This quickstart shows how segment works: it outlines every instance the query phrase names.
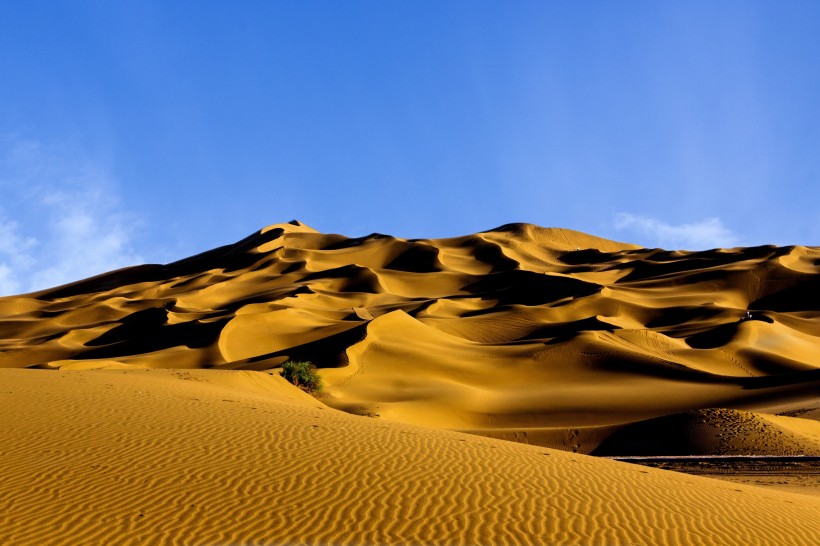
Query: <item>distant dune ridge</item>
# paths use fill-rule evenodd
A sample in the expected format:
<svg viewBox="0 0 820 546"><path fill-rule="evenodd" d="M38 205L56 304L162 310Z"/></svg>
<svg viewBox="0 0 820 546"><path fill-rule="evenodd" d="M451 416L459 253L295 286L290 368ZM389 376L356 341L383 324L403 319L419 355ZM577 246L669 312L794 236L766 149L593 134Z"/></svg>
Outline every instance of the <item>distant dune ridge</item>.
<svg viewBox="0 0 820 546"><path fill-rule="evenodd" d="M175 263L128 268L40 292L0 298L0 368L5 432L0 449L0 489L6 504L0 516L0 543L80 543L128 537L123 543L505 544L574 543L814 544L820 541L820 497L793 495L635 467L550 449L607 455L820 455L820 248L768 246L689 252L642 248L563 229L514 224L463 237L407 240L379 234L356 238L320 233L297 221L273 225L241 241ZM319 369L326 388L314 400L277 376L279 365L288 360L311 360ZM322 485L327 485L355 496L338 497ZM418 489L408 490L402 480L417 480ZM770 528L787 517L788 530Z"/></svg>
<svg viewBox="0 0 820 546"><path fill-rule="evenodd" d="M765 246L689 253L648 249L565 230L515 223L470 236L432 240L405 240L379 234L358 238L323 234L295 221L271 226L241 241L173 264L137 266L42 292L0 299L2 339L0 366L78 369L104 367L274 369L287 359L310 360L320 368L327 387L323 401L336 408L420 425L466 431L589 452L609 427L691 410L722 407L753 410L787 402L816 420L820 369L820 248Z"/></svg>

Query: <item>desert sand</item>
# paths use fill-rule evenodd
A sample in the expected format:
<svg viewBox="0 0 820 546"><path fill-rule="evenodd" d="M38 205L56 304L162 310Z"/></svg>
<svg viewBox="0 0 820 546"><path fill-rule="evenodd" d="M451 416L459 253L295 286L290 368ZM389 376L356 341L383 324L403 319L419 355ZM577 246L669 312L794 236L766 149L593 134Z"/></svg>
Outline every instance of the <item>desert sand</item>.
<svg viewBox="0 0 820 546"><path fill-rule="evenodd" d="M251 371L159 370L55 371L2 369L3 394L1 479L0 544L743 544L814 544L817 538L820 498L771 491L516 443L351 415L326 407L275 375Z"/></svg>
<svg viewBox="0 0 820 546"><path fill-rule="evenodd" d="M820 248L761 246L693 252L642 248L563 229L513 224L478 234L446 239L408 240L377 234L359 238L322 234L296 221L269 227L237 243L171 264L132 267L36 293L0 298L0 366L3 433L0 443L0 544L816 544L820 539L820 496L723 481L588 456L820 456ZM309 360L317 365L326 387L313 398L277 375L286 360Z"/></svg>

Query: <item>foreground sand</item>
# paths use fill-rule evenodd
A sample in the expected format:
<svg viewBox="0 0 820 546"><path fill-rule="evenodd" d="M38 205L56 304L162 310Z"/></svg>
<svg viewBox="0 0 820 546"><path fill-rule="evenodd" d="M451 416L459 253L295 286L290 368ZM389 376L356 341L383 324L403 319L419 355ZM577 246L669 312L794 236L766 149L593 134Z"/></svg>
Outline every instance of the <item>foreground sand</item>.
<svg viewBox="0 0 820 546"><path fill-rule="evenodd" d="M0 413L0 544L543 544L816 544L820 538L820 498L789 494L593 458L582 455L346 414L326 407L278 377L267 373L206 370L130 370L60 371L0 369L4 412Z"/></svg>

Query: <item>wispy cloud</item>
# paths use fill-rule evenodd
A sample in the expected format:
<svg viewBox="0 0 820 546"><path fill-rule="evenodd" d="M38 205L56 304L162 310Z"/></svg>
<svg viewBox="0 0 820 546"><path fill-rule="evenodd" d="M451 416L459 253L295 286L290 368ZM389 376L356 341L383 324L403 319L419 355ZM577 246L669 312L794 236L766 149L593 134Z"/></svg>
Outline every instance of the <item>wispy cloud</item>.
<svg viewBox="0 0 820 546"><path fill-rule="evenodd" d="M35 141L8 137L0 141L0 247L0 295L28 292L66 283L143 261L133 247L133 236L139 225L138 219L123 208L118 199L115 181L102 166L68 147L47 146Z"/></svg>
<svg viewBox="0 0 820 546"><path fill-rule="evenodd" d="M15 222L4 218L0 209L0 295L16 293L21 290L21 283L19 277L19 273L32 267L35 261L33 257L33 251L38 241L30 237L23 237L19 232L19 225Z"/></svg>
<svg viewBox="0 0 820 546"><path fill-rule="evenodd" d="M649 244L669 249L701 250L705 249L734 247L739 244L739 237L729 229L716 217L706 219L692 223L673 225L651 217L626 213L619 213L615 215L614 225L616 229L630 233Z"/></svg>

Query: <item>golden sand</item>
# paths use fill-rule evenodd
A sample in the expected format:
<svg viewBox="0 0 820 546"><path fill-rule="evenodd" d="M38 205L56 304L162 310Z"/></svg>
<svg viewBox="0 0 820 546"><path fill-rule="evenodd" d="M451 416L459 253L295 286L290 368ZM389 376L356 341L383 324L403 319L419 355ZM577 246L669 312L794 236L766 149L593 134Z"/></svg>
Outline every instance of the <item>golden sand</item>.
<svg viewBox="0 0 820 546"><path fill-rule="evenodd" d="M0 376L3 434L0 443L0 544L815 544L820 542L820 499L630 465L581 454L820 455L820 248L772 246L687 252L646 249L566 230L516 224L465 237L409 241L378 234L355 239L319 233L295 221L271 226L240 242L171 264L129 268L39 293L0 298ZM319 367L326 389L315 399L279 378L277 368L287 359L310 360Z"/></svg>
<svg viewBox="0 0 820 546"><path fill-rule="evenodd" d="M327 408L274 374L209 370L130 370L56 371L0 369L3 388L0 538L2 544L692 544L816 544L820 514L820 499L619 463L566 452L358 416Z"/></svg>

